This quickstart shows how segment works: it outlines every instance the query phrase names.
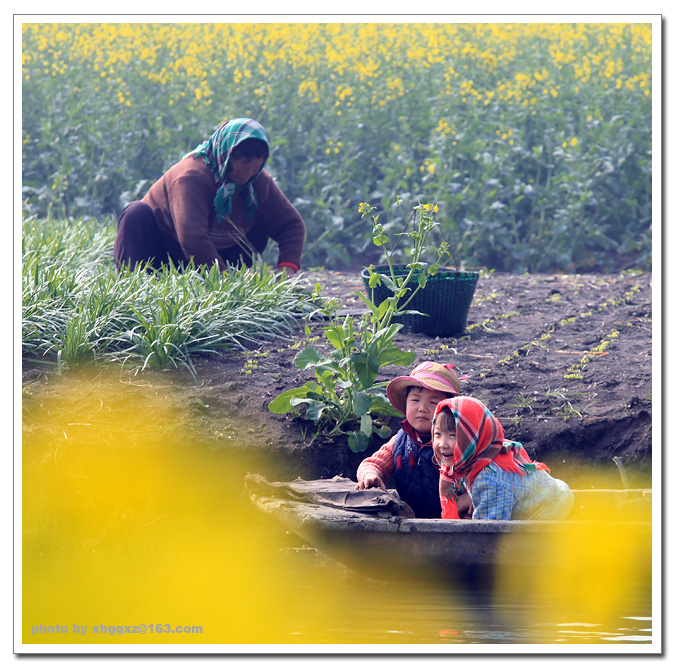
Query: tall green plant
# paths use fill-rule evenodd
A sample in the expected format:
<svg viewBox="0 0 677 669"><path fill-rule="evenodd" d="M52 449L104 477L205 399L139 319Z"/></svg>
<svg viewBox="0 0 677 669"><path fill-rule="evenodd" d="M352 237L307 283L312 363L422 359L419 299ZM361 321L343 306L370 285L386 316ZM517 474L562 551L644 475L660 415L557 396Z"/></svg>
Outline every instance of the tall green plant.
<svg viewBox="0 0 677 669"><path fill-rule="evenodd" d="M388 247L389 237L373 206L361 202L359 209L362 219L372 217L372 242L384 252L388 270L379 273L373 265L369 267L370 297L356 291L369 310L359 318L349 314L340 319L337 315L338 302L334 300L322 304L311 317L319 312L330 321L324 329L324 336L330 346L330 352L326 354L311 346L298 353L294 361L300 370L312 369L316 378L299 387L284 391L268 404L273 413L293 412L298 416L302 415L316 424L316 436L346 434L351 451L360 452L366 449L374 434L386 438L391 432L385 421L397 413L387 400L384 382L375 382L380 369L388 365L410 365L416 354L398 349L393 341L403 325L392 322L394 317L407 313L406 307L414 296L438 270L442 261L449 255L446 243L430 249L428 242L432 231L438 224L433 220L438 207L431 204L420 204L415 207L405 230L397 235L400 239L393 247ZM392 258L395 249L401 242L406 249L409 258L407 275L396 276ZM374 300L374 290L382 282L393 294L378 305ZM321 286L316 284L314 298L321 302ZM432 251L435 261L429 264L423 259Z"/></svg>

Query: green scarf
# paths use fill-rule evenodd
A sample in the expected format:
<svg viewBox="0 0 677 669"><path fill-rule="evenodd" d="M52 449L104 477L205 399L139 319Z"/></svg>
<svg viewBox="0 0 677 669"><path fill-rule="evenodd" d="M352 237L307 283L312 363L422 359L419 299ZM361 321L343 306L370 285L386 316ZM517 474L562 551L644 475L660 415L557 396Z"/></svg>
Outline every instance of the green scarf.
<svg viewBox="0 0 677 669"><path fill-rule="evenodd" d="M258 207L258 202L254 191L253 184L258 174L253 177L245 184L239 186L232 183L226 183L226 171L229 157L234 147L246 139L252 138L264 141L269 146L268 140L264 129L257 121L245 118L239 118L225 122L205 141L185 156L204 157L206 165L213 171L215 182L221 182L213 202L220 221L230 214L232 203L232 197L236 189L242 189L247 209L247 216L250 220Z"/></svg>

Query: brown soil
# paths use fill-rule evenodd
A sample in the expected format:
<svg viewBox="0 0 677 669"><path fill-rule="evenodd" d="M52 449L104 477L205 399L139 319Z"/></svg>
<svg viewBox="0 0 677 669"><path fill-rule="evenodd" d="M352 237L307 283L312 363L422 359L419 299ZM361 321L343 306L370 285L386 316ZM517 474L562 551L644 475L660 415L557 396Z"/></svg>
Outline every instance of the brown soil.
<svg viewBox="0 0 677 669"><path fill-rule="evenodd" d="M440 338L402 331L395 342L399 348L416 352L416 364L426 359L455 364L466 393L482 400L503 423L507 437L522 442L532 457L547 463L553 472L573 484L587 472L614 470L620 488L622 479L611 458L622 457L630 487L649 485L652 460L652 298L651 275L514 275L496 273L479 280L464 336ZM203 425L213 435L218 435L220 422L230 421L232 407L264 430L265 438L256 441L264 448L274 448L270 473L282 477L324 478L339 474L354 478L358 463L383 443L378 437L364 453L351 453L345 437L331 442L317 437L312 445L313 423L270 413L266 406L278 394L314 378L312 370L301 372L294 364L294 357L312 338L314 347L331 349L322 336L323 322L316 322L306 336L301 325L291 341L272 341L249 353L208 356L195 361L199 381L182 384L190 397L211 407ZM338 297L349 310L364 307L354 291L363 289L359 274L311 271L304 276L309 285L319 282L325 295ZM405 373L409 368L392 366L381 369L383 381Z"/></svg>

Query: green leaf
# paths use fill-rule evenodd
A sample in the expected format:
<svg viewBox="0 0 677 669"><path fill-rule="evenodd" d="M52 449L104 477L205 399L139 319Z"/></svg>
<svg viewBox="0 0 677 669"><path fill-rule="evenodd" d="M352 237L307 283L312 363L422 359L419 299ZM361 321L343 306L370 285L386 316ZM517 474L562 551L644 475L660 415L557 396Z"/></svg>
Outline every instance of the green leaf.
<svg viewBox="0 0 677 669"><path fill-rule="evenodd" d="M380 353L379 360L379 364L381 368L387 365L399 365L406 366L411 365L414 361L416 356L415 352L409 351L404 351L395 347L390 347Z"/></svg>
<svg viewBox="0 0 677 669"><path fill-rule="evenodd" d="M380 427L376 426L372 428L373 433L377 434L381 438L386 439L390 437L393 431L387 426L382 426Z"/></svg>
<svg viewBox="0 0 677 669"><path fill-rule="evenodd" d="M349 356L349 360L353 365L359 380L363 388L370 388L373 384L380 367L378 355L374 354L365 355L364 353L356 353Z"/></svg>
<svg viewBox="0 0 677 669"><path fill-rule="evenodd" d="M372 301L363 293L360 291L355 291L356 295L361 298L367 307L372 313L376 313L378 309L377 305Z"/></svg>
<svg viewBox="0 0 677 669"><path fill-rule="evenodd" d="M367 447L369 443L369 439L364 433L359 431L348 433L348 444L351 451L356 452L360 452L364 451Z"/></svg>
<svg viewBox="0 0 677 669"><path fill-rule="evenodd" d="M392 304L389 300L385 300L381 302L375 314L377 319L380 321L382 321L386 314L388 310L393 308Z"/></svg>
<svg viewBox="0 0 677 669"><path fill-rule="evenodd" d="M381 349L384 349L391 344L396 335L403 326L402 324L392 324L387 327L379 329L374 335L372 341L380 346Z"/></svg>
<svg viewBox="0 0 677 669"><path fill-rule="evenodd" d="M371 416L369 414L365 414L361 416L360 427L360 432L364 434L369 438L371 438L373 421Z"/></svg>
<svg viewBox="0 0 677 669"><path fill-rule="evenodd" d="M362 392L358 392L354 394L353 403L354 415L364 417L367 413L371 407L372 401L371 396L366 393Z"/></svg>
<svg viewBox="0 0 677 669"><path fill-rule="evenodd" d="M290 400L290 405L295 408L302 404L307 404L314 400L308 397L292 397Z"/></svg>
<svg viewBox="0 0 677 669"><path fill-rule="evenodd" d="M308 403L308 408L306 409L305 416L316 423L320 420L322 414L328 406L324 403L317 400L310 400Z"/></svg>
<svg viewBox="0 0 677 669"><path fill-rule="evenodd" d="M345 337L345 333L341 331L343 328L328 328L325 332L325 336L330 343L338 350L342 350L349 342L344 342Z"/></svg>
<svg viewBox="0 0 677 669"><path fill-rule="evenodd" d="M394 293L398 292L398 288L392 278L384 274L379 274L380 279L385 286Z"/></svg>
<svg viewBox="0 0 677 669"><path fill-rule="evenodd" d="M372 403L370 408L370 412L372 415L376 415L384 417L401 417L402 414L394 408L385 395L378 393L380 394L372 394Z"/></svg>
<svg viewBox="0 0 677 669"><path fill-rule="evenodd" d="M272 413L281 414L290 411L293 407L291 400L295 398L306 398L310 389L307 384L301 387L288 390L281 393L268 404L268 408Z"/></svg>
<svg viewBox="0 0 677 669"><path fill-rule="evenodd" d="M323 369L322 371L318 370L316 372L316 376L322 387L325 388L327 393L331 396L335 397L336 393L335 391L336 381L336 372L332 369Z"/></svg>
<svg viewBox="0 0 677 669"><path fill-rule="evenodd" d="M332 362L313 347L308 347L296 355L294 360L295 364L299 369L304 370L310 367L318 366L319 365Z"/></svg>

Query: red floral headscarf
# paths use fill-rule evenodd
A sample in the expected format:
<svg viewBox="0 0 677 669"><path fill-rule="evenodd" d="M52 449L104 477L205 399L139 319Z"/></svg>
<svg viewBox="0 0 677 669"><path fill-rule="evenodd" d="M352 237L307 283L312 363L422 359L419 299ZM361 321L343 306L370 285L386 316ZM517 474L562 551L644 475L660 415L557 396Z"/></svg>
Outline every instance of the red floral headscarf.
<svg viewBox="0 0 677 669"><path fill-rule="evenodd" d="M468 396L459 396L443 400L437 405L432 426L441 410L449 408L456 424L456 443L451 466L440 465L440 495L443 501L443 518L459 518L455 502L461 494L469 491L476 476L483 468L492 463L504 470L525 476L527 470L543 469L549 471L545 464L538 462L532 462L521 443L504 439L504 431L502 425L482 402Z"/></svg>

